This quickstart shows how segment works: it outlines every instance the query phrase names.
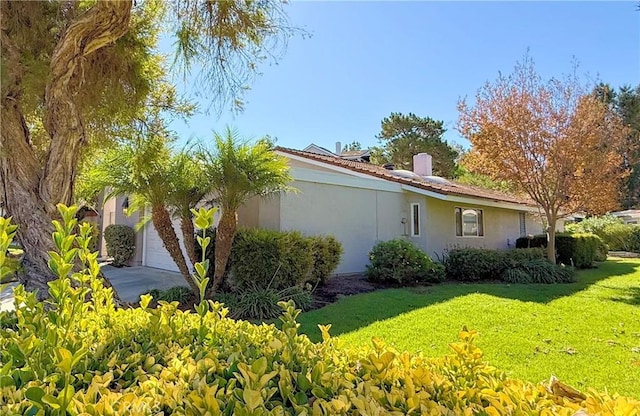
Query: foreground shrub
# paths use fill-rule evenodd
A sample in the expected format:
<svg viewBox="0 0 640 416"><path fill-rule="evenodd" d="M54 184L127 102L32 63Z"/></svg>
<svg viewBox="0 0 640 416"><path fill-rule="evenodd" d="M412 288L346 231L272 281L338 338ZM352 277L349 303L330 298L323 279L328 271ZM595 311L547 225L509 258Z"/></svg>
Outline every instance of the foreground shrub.
<svg viewBox="0 0 640 416"><path fill-rule="evenodd" d="M51 299L47 307L19 285L15 292L16 314L0 313L0 414L88 415L217 414L229 415L282 414L370 415L381 414L484 414L499 415L522 414L637 414L640 401L593 391L572 393L555 381L547 386L508 378L504 373L485 363L475 343L477 334L465 329L460 333L458 342L451 345L453 354L439 358L426 358L418 354L400 353L376 338L370 347L347 349L328 334L329 326L322 327L323 342L314 344L305 336L298 334L297 311L292 303L280 303L283 310L281 329L265 324L257 325L228 318L228 310L214 301L200 302L198 314L177 310L177 303L160 302L158 308L149 308L150 296L142 296L140 308L114 309L111 289L105 289L97 277L99 269L94 255L85 250L71 252L58 243L58 252L51 264L58 278L50 283ZM70 271L73 265L74 253L85 268L78 272ZM90 230L84 229L78 238L86 242ZM0 244L9 237L0 232Z"/></svg>
<svg viewBox="0 0 640 416"><path fill-rule="evenodd" d="M588 268L593 267L593 262L606 257L604 252L608 249L598 235L586 233L579 234L557 233L555 238L557 261L580 268ZM516 248L541 247L547 248L547 239L546 235L538 235L531 237L521 237L516 240Z"/></svg>
<svg viewBox="0 0 640 416"><path fill-rule="evenodd" d="M112 265L118 267L125 266L128 261L132 258L135 253L135 232L131 227L124 225L113 224L106 227L104 231L104 235L107 251L107 255L113 259Z"/></svg>
<svg viewBox="0 0 640 416"><path fill-rule="evenodd" d="M447 277L454 280L464 281L498 280L504 267L504 256L503 252L497 250L473 248L462 248L450 250L445 260L446 273Z"/></svg>
<svg viewBox="0 0 640 416"><path fill-rule="evenodd" d="M365 273L368 279L375 282L390 283L402 285L430 282L439 282L444 280L444 266L435 262L421 250L410 242L403 239L397 239L376 244L370 253L370 264L367 265Z"/></svg>
<svg viewBox="0 0 640 416"><path fill-rule="evenodd" d="M340 242L332 236L315 236L309 238L311 242L311 247L313 259L313 263L311 271L311 277L309 281L313 284L317 283L324 284L331 276L339 264L343 250Z"/></svg>

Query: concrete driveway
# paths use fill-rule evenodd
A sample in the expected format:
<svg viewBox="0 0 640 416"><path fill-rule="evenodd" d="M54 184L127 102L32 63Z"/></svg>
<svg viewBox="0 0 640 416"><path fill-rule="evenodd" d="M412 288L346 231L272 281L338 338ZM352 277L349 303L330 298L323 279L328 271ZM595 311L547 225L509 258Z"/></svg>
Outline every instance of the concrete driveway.
<svg viewBox="0 0 640 416"><path fill-rule="evenodd" d="M140 295L147 293L153 289L165 290L175 286L183 286L188 287L188 283L184 279L181 274L164 270L140 266L117 268L109 265L105 265L101 267L104 274L110 281L118 294L123 301L130 302L135 302L139 301ZM14 310L13 297L13 288L18 284L14 282L7 285L4 289L0 291L0 311Z"/></svg>
<svg viewBox="0 0 640 416"><path fill-rule="evenodd" d="M164 270L140 266L118 268L108 265L102 267L103 274L108 278L123 301L130 302L138 302L140 295L147 293L153 289L165 290L175 286L183 286L188 287L188 283L184 279L181 274Z"/></svg>

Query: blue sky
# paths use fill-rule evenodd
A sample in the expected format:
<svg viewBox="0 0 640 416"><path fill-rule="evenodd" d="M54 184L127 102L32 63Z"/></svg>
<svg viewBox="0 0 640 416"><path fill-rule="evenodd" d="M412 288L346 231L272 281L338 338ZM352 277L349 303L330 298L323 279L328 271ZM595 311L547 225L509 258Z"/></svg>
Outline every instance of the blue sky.
<svg viewBox="0 0 640 416"><path fill-rule="evenodd" d="M246 138L257 138L267 134L278 138L278 145L302 149L311 142L333 150L336 140L345 143L357 140L366 147L376 145L381 120L392 112L410 112L444 121L448 130L444 137L451 143L468 144L455 130L457 115L456 103L462 97L472 97L482 84L495 79L499 71L509 73L516 62L529 51L539 73L546 77L559 76L570 71L574 58L580 63L580 71L594 80L601 80L615 86L640 84L640 13L636 2L299 2L292 2L286 8L292 24L307 30L312 36L308 38L297 37L290 40L286 53L277 64L264 64L261 73L244 97L246 104L245 111L237 115L227 109L218 114L199 114L187 123L175 122L170 126L184 139L194 137L205 141L211 138L213 130L221 131L227 125L235 128ZM179 88L186 94L193 92L183 84Z"/></svg>

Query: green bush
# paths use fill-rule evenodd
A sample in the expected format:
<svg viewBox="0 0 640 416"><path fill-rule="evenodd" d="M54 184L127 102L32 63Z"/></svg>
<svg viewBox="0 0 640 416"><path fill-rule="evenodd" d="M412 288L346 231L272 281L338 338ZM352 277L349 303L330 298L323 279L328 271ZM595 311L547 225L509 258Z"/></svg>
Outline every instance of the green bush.
<svg viewBox="0 0 640 416"><path fill-rule="evenodd" d="M445 262L446 273L447 277L454 280L464 281L498 280L504 267L504 255L502 251L488 249L472 248L451 249L446 257Z"/></svg>
<svg viewBox="0 0 640 416"><path fill-rule="evenodd" d="M571 283L576 281L575 269L573 267L560 265L554 265L547 260L542 258L527 260L514 267L506 268L501 275L501 279L508 283L523 283L527 284L540 283L548 284L557 283Z"/></svg>
<svg viewBox="0 0 640 416"><path fill-rule="evenodd" d="M402 285L430 282L439 282L444 280L444 266L435 262L421 250L410 242L402 239L397 239L376 244L370 253L370 264L366 266L365 274L369 280L377 282L392 283Z"/></svg>
<svg viewBox="0 0 640 416"><path fill-rule="evenodd" d="M578 268L588 268L592 267L598 256L598 252L601 248L603 244L601 239L597 235L585 233L583 234L576 234L558 233L556 236L556 248L558 259L561 263L574 266Z"/></svg>
<svg viewBox="0 0 640 416"><path fill-rule="evenodd" d="M280 290L252 285L240 291L222 293L215 298L229 307L229 316L236 319L246 319L258 321L272 320L281 314L282 310L278 305L279 302L285 302L292 301L303 310L307 310L311 307L312 301L312 296L310 292L299 286L295 286Z"/></svg>
<svg viewBox="0 0 640 416"><path fill-rule="evenodd" d="M594 217L588 217L577 223L567 224L565 226L565 231L571 233L575 233L579 234L584 233L589 233L598 235L602 237L601 232L606 228L613 225L623 224L622 219L610 214L606 214L606 215Z"/></svg>
<svg viewBox="0 0 640 416"><path fill-rule="evenodd" d="M627 414L640 407L640 400L590 390L579 398L553 393L556 388L510 378L503 372L484 362L482 352L476 346L477 333L463 328L449 356L434 358L396 351L376 338L369 347L345 348L329 334L329 326L322 326L323 342L313 343L299 333L296 319L299 314L292 302L282 304L281 329L265 324L257 325L228 318L228 309L213 301L201 303L198 313L178 311L176 303L161 302L157 308L149 308L150 296L143 296L140 307L116 310L111 289L104 288L98 276L99 267L87 250L77 254L56 243L57 255L50 259L57 279L50 282L51 298L46 306L20 285L13 291L20 313L0 313L0 415L119 415L186 414L190 415L317 414L365 415L386 414L488 414L497 415L530 414ZM68 273L80 254L85 268L78 273ZM0 246L11 238L0 231ZM78 238L86 240L90 230L84 229ZM5 264L0 255L0 271Z"/></svg>
<svg viewBox="0 0 640 416"><path fill-rule="evenodd" d="M113 224L106 227L104 231L104 235L107 251L107 255L113 259L112 265L116 267L123 267L132 258L135 253L135 232L131 227L124 225Z"/></svg>
<svg viewBox="0 0 640 416"><path fill-rule="evenodd" d="M156 301L177 302L183 304L192 298L193 294L192 290L190 288L183 286L175 286L166 290L153 289L149 293Z"/></svg>
<svg viewBox="0 0 640 416"><path fill-rule="evenodd" d="M516 249L508 250L497 250L469 248L451 250L445 261L447 276L452 279L462 281L500 280L510 283L566 283L575 281L575 273L573 268L558 265L554 265L547 261L545 251L541 248Z"/></svg>
<svg viewBox="0 0 640 416"><path fill-rule="evenodd" d="M612 251L617 251L640 252L640 227L633 225L627 225L619 223L617 224L612 224L602 229L598 234Z"/></svg>
<svg viewBox="0 0 640 416"><path fill-rule="evenodd" d="M263 229L243 229L236 234L231 252L229 269L232 282L239 290L252 286L279 290L298 285L304 283L309 278L313 264L312 244L310 239L303 237L301 233L293 231L289 232L282 232Z"/></svg>
<svg viewBox="0 0 640 416"><path fill-rule="evenodd" d="M593 261L601 261L606 258L605 252L607 248L603 241L597 235L585 233L580 234L560 233L556 233L555 241L557 261L567 265L572 265L579 268L588 268L593 267ZM517 239L516 244L516 248L533 247L547 247L547 239L546 235L536 235L531 238L523 237Z"/></svg>
<svg viewBox="0 0 640 416"><path fill-rule="evenodd" d="M309 237L311 241L311 246L313 258L313 263L311 271L311 277L310 282L314 284L317 283L324 284L331 276L339 264L343 251L341 243L332 236L315 236Z"/></svg>

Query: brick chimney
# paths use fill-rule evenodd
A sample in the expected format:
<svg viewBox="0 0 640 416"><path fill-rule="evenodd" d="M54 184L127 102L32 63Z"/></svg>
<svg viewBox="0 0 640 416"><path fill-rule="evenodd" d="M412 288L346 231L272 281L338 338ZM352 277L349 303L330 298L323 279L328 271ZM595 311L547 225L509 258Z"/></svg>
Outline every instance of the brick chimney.
<svg viewBox="0 0 640 416"><path fill-rule="evenodd" d="M420 176L432 176L432 156L426 153L420 153L413 156L413 172Z"/></svg>

